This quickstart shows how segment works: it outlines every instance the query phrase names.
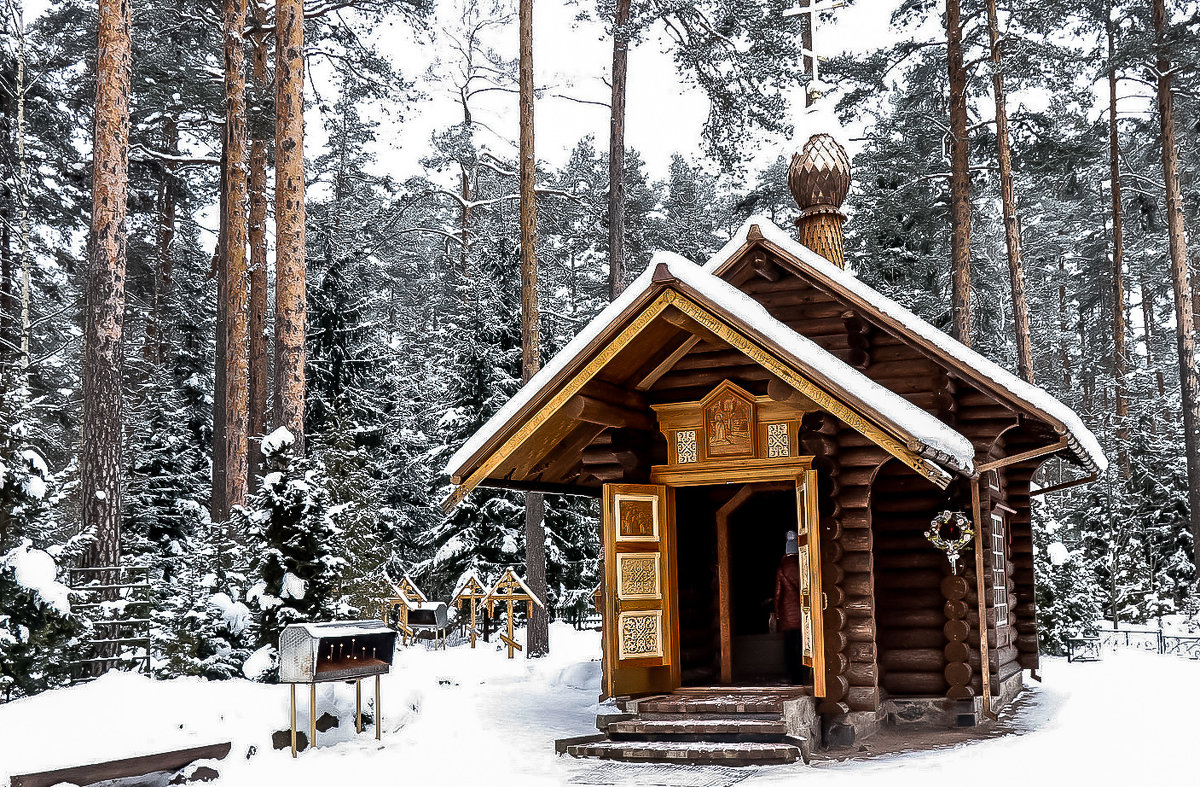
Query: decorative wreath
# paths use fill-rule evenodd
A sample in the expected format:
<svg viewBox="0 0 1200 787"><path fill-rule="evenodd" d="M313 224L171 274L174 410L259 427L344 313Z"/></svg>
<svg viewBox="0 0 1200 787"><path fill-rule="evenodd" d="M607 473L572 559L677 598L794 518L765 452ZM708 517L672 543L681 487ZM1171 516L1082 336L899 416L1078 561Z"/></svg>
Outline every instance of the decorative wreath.
<svg viewBox="0 0 1200 787"><path fill-rule="evenodd" d="M945 552L953 573L957 573L956 569L958 557L970 544L975 534L972 522L963 512L954 512L946 510L940 513L932 520L929 528L925 533L925 537L937 548Z"/></svg>

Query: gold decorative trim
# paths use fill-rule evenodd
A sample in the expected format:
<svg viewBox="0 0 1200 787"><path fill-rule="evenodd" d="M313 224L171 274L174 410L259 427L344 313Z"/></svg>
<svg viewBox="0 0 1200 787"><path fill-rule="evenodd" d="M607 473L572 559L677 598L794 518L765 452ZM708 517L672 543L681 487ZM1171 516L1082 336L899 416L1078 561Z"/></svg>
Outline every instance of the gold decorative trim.
<svg viewBox="0 0 1200 787"><path fill-rule="evenodd" d="M916 454L896 439L810 380L801 375L689 298L668 288L656 298L590 361L538 410L441 503L443 510L450 511L509 457L556 413L615 356L626 347L667 308L673 306L686 314L702 326L808 397L815 403L876 443L902 462L943 489L952 478L949 474Z"/></svg>
<svg viewBox="0 0 1200 787"><path fill-rule="evenodd" d="M950 475L925 460L896 439L810 380L801 375L718 318L685 296L673 293L663 293L675 295L671 304L708 330L812 400L818 405L870 439L905 464L940 487L945 489L951 479Z"/></svg>
<svg viewBox="0 0 1200 787"><path fill-rule="evenodd" d="M510 456L513 452L542 426L593 378L603 367L635 338L679 297L673 291L667 290L660 295L623 330L574 376L568 379L561 389L506 441L498 448L458 487L440 504L444 511L450 511Z"/></svg>

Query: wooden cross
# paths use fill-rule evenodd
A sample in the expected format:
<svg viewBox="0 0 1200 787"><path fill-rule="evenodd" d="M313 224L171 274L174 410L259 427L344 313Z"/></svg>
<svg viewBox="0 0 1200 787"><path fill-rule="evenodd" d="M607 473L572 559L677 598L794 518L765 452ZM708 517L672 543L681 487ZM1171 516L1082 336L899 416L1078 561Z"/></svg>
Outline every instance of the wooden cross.
<svg viewBox="0 0 1200 787"><path fill-rule="evenodd" d="M805 89L805 105L810 106L820 97L818 69L819 57L813 49L817 14L846 6L844 0L799 0L797 5L783 12L784 18L808 16L808 24L801 32L801 53L804 58L804 68L811 79Z"/></svg>
<svg viewBox="0 0 1200 787"><path fill-rule="evenodd" d="M508 658L513 659L515 650L523 650L522 646L515 641L513 618L514 604L520 602L533 603L545 610L545 605L514 572L510 566L502 575L488 593L486 601L489 614L494 616L496 604L505 603L507 614L507 636L501 634L501 640L508 646Z"/></svg>
<svg viewBox="0 0 1200 787"><path fill-rule="evenodd" d="M384 622L388 622L390 611L398 606L400 615L397 627L402 636L402 644L408 645L410 638L414 638L414 632L408 625L408 613L416 605L427 601L426 597L409 575L405 574L401 581L395 587L395 597L384 600L382 614Z"/></svg>
<svg viewBox="0 0 1200 787"><path fill-rule="evenodd" d="M489 592L485 584L481 582L479 576L472 568L462 578L453 598L453 602L459 610L462 610L464 602L468 602L470 615L469 635L471 648L475 648L478 635L477 628L477 609L478 603L487 599Z"/></svg>

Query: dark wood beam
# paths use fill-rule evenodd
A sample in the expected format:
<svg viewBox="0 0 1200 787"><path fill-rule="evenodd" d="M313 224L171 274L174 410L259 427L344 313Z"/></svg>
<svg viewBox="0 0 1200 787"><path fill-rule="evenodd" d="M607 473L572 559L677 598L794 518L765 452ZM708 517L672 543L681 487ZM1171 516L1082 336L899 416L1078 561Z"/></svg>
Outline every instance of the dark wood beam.
<svg viewBox="0 0 1200 787"><path fill-rule="evenodd" d="M761 254L756 254L752 260L752 265L753 269L757 275L771 282L776 282L782 277L783 273L782 269L765 255Z"/></svg>
<svg viewBox="0 0 1200 787"><path fill-rule="evenodd" d="M646 411L640 411L614 405L589 396L577 394L564 405L563 411L569 418L594 424L622 428L626 427L649 431L656 429L655 418Z"/></svg>
<svg viewBox="0 0 1200 787"><path fill-rule="evenodd" d="M540 482L560 482L565 480L566 474L580 462L581 452L595 441L608 427L601 425L584 423L579 426L576 431L560 444L551 454L547 466L538 474Z"/></svg>
<svg viewBox="0 0 1200 787"><path fill-rule="evenodd" d="M697 322L693 318L674 308L667 308L662 314L662 318L671 324L676 326L701 339L719 345L725 344L721 338Z"/></svg>
<svg viewBox="0 0 1200 787"><path fill-rule="evenodd" d="M597 378L589 381L580 392L586 396L620 407L637 411L643 411L649 408L644 394Z"/></svg>
<svg viewBox="0 0 1200 787"><path fill-rule="evenodd" d="M510 491L532 492L570 496L577 496L597 498L602 497L602 489L598 487L525 481L513 481L501 479L486 479L477 486L495 489Z"/></svg>

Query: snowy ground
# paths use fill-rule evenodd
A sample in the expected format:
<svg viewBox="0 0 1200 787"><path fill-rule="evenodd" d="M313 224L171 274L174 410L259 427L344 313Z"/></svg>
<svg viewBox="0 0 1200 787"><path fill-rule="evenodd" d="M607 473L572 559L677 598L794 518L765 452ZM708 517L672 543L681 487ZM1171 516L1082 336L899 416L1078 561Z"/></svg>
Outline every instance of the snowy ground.
<svg viewBox="0 0 1200 787"><path fill-rule="evenodd" d="M599 681L598 634L556 626L552 631L553 656L539 662L509 661L493 646L433 651L418 647L403 650L383 687L384 731L378 744L369 730L356 739L352 732L353 688L342 684L320 686L318 715L334 708L344 719L340 728L318 736L319 747L293 761L288 750L272 751L270 734L287 726L287 689L243 681L209 682L193 679L154 681L136 675L115 673L89 684L0 705L0 786L15 774L231 740L234 751L219 765L221 785L341 785L349 773L367 783L394 784L451 778L459 785L502 783L512 776L524 785L607 784L686 785L777 784L803 778L807 783L851 785L888 779L888 785L927 784L938 777L991 786L1032 779L1028 784L1114 784L1133 778L1177 776L1182 784L1195 783L1194 754L1198 731L1194 708L1200 705L1200 663L1133 651L1107 655L1101 663L1069 664L1060 659L1047 659L1043 685L1034 685L987 731L939 733L931 750L907 751L903 738L882 736L866 751L815 760L813 765L742 769L610 764L556 757L554 739L593 731ZM307 697L303 691L298 725L307 730Z"/></svg>

